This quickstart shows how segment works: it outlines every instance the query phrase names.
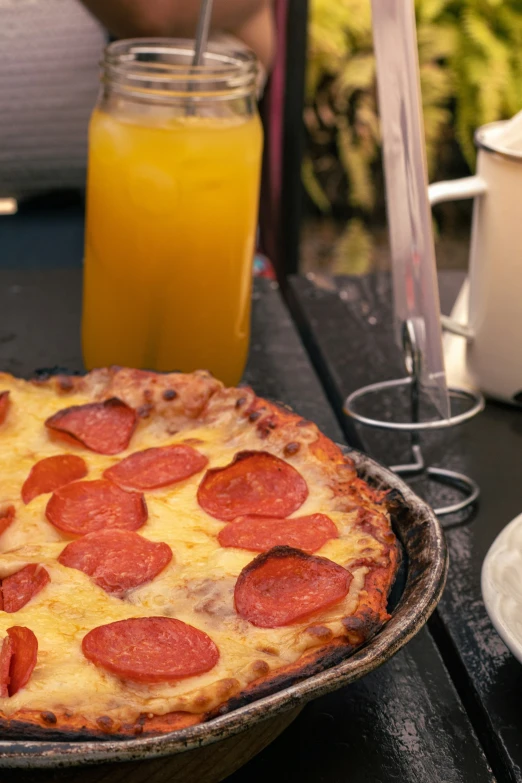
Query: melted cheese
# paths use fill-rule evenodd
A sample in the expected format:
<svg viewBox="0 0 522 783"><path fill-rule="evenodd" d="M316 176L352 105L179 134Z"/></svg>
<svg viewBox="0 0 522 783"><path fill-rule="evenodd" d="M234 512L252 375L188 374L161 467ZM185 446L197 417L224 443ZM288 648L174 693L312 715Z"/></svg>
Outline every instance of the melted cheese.
<svg viewBox="0 0 522 783"><path fill-rule="evenodd" d="M25 625L35 632L39 644L38 661L29 683L12 698L0 698L0 712L8 716L23 708L74 712L92 720L103 714L118 720L132 720L142 713L163 714L180 709L201 714L246 687L267 665L271 671L297 660L305 650L321 643L308 629L310 622L274 629L258 629L236 615L233 602L234 585L240 572L257 554L243 550L221 548L215 537L225 524L208 516L197 504L196 493L203 472L177 485L145 493L150 518L138 532L152 541L168 543L175 554L171 563L151 582L129 592L124 600L108 595L81 572L58 564L57 557L70 539L47 522L44 511L50 495L39 496L25 507L20 498L20 489L34 462L44 457L65 452L81 454L89 468L87 479L99 478L105 469L130 453L145 448L197 439L193 446L209 458L209 468L228 465L238 450L267 448L237 414L233 429L227 420L206 427L195 426L166 438L164 424L156 419L140 423L128 450L114 457L95 454L82 447L66 446L53 442L42 422L61 408L92 401L80 393L60 397L50 389L13 380L1 388L11 388L11 408L0 433L0 503L16 506L16 520L0 538L0 579L31 562L44 564L52 581L15 615L0 611L0 640L11 625ZM86 660L81 651L82 639L91 628L125 618L156 615L173 616L206 632L220 648L220 662L208 673L174 682L146 685L119 679ZM381 544L354 527L355 513L333 512L332 493L321 478L320 466L298 454L291 461L307 482L310 495L294 516L323 512L329 515L341 533L339 539L329 541L316 553L345 566L363 553L365 557L379 556ZM357 568L347 598L313 620L337 633L342 633L341 619L355 610L367 568Z"/></svg>

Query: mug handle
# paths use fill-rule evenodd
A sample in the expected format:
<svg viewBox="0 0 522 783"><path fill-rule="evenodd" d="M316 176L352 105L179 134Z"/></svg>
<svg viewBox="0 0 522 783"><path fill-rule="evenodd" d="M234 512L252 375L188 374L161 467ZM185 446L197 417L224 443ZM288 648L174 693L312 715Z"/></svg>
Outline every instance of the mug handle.
<svg viewBox="0 0 522 783"><path fill-rule="evenodd" d="M441 203L449 201L466 199L484 195L487 191L487 184L480 176L476 175L451 181L443 181L431 184L428 188L428 197L431 206ZM474 335L472 329L466 324L462 324L447 316L441 315L441 323L443 329L459 336L465 337L468 341L473 339Z"/></svg>

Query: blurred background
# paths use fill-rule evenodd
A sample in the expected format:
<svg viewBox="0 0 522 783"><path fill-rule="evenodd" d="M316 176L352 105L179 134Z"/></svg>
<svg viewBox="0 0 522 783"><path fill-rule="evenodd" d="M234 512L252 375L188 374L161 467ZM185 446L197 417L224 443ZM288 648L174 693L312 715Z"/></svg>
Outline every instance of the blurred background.
<svg viewBox="0 0 522 783"><path fill-rule="evenodd" d="M384 193L372 39L370 0L308 0L306 79L303 116L305 132L303 159L298 149L288 175L295 191L301 169L302 189L300 272L360 274L387 267L388 258ZM98 91L98 62L108 34L77 0L0 0L0 199L13 196L22 202L51 196L61 204L79 197L84 186L88 119ZM430 182L468 175L475 167L474 131L482 124L511 116L522 108L522 0L416 0L421 76ZM435 213L438 264L442 267L465 268L467 261L471 202L458 202L437 206ZM276 0L275 14L285 2L289 9L286 45L290 52L295 36L295 20L305 19L306 0ZM287 258L296 252L298 223L282 255ZM292 109L301 124L300 85ZM302 52L297 83L303 83L304 23ZM294 213L281 217L285 227L296 220ZM69 51L74 39L74 57Z"/></svg>
<svg viewBox="0 0 522 783"><path fill-rule="evenodd" d="M301 174L305 191L301 255L302 272L317 271L356 274L386 267L388 260L384 205L384 193L376 99L370 4L369 0L309 0L309 40L304 117L307 139ZM469 175L475 164L474 131L483 124L512 116L522 108L522 0L416 0L416 8L423 102L430 182ZM438 266L461 269L467 265L471 202L456 202L435 208Z"/></svg>

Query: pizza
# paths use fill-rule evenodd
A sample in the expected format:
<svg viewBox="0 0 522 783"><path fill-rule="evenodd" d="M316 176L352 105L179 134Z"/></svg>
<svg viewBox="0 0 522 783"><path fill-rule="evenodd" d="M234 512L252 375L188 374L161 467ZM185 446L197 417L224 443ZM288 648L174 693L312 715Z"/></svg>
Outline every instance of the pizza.
<svg viewBox="0 0 522 783"><path fill-rule="evenodd" d="M290 410L257 397L250 388L226 388L206 372L163 374L111 367L80 376L55 376L28 382L0 373L0 732L1 736L42 738L125 737L168 732L199 723L282 688L338 662L371 637L387 620L387 597L398 566L399 548L390 524L391 499L358 477L351 460L313 425Z"/></svg>

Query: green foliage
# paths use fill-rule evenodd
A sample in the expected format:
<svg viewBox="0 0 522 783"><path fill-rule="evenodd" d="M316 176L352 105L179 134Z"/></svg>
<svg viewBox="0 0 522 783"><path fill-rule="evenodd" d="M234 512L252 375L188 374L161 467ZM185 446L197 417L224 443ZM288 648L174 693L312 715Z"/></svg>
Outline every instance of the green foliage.
<svg viewBox="0 0 522 783"><path fill-rule="evenodd" d="M356 223L347 227L345 246L358 246L371 256L371 246L362 236L377 207L382 209L382 179L380 165L380 141L376 99L370 0L311 0L305 122L308 132L308 150L303 167L303 180L310 197L321 211L343 211L347 204ZM455 139L470 167L474 165L475 152L473 142L474 130L482 124L512 115L522 107L522 0L416 0L417 27L428 163L431 177L439 169L442 150Z"/></svg>
<svg viewBox="0 0 522 783"><path fill-rule="evenodd" d="M370 235L363 222L360 218L355 217L350 220L347 225L340 238L336 244L333 256L333 265L332 272L337 275L350 274L363 274L368 271L367 266L372 250L372 240Z"/></svg>

